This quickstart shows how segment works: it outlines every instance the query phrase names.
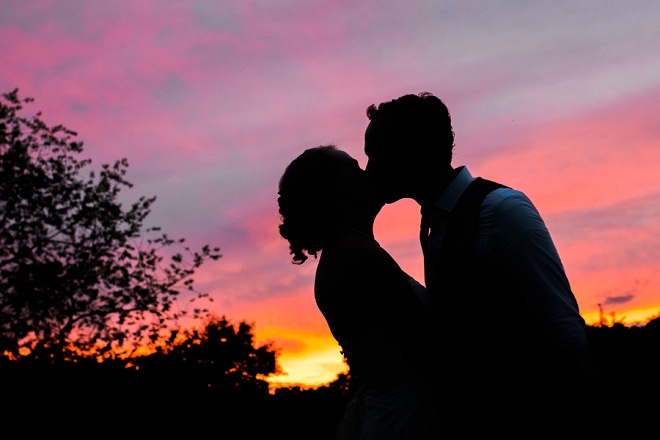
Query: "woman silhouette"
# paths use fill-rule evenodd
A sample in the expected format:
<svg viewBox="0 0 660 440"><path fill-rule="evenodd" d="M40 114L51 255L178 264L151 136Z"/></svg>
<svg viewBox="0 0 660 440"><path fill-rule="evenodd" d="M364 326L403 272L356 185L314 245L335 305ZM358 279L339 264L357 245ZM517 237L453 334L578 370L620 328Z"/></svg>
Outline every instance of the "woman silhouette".
<svg viewBox="0 0 660 440"><path fill-rule="evenodd" d="M382 206L364 172L350 155L330 145L307 150L289 165L279 183L280 233L289 242L294 264L302 264L311 256L321 255L317 268L314 288L316 303L326 320L361 388L349 405L337 432L337 439L440 439L440 420L437 399L437 365L431 300L423 287L406 275L388 253L379 246L373 235L373 223Z"/></svg>

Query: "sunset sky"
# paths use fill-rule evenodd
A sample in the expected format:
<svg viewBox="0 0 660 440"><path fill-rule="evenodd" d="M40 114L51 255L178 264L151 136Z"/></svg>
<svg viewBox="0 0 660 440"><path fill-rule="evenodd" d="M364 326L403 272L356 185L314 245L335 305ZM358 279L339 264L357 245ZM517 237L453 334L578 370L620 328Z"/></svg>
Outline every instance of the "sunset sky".
<svg viewBox="0 0 660 440"><path fill-rule="evenodd" d="M36 98L27 111L43 111L44 121L77 130L95 167L126 156L130 164L128 180L136 185L121 196L127 205L142 195L158 197L145 226L161 226L170 236L187 238L194 247L207 243L221 248L221 260L205 263L195 278L197 289L211 293L216 314L254 323L258 341L272 341L279 350L284 373L272 382L314 384L327 382L346 367L313 298L314 261L292 266L286 243L278 234L277 183L287 164L305 149L330 142L352 155L364 166L363 137L367 122L365 107L409 93L428 91L440 97L450 109L456 134L454 166L467 165L472 173L524 191L540 211L554 239L586 321L598 320L598 304L628 325L660 313L660 62L660 3L656 1L571 0L554 2L503 0L402 2L398 1L263 0L245 1L64 1L0 0L0 92L18 89L21 96ZM422 257L418 242L419 208L409 200L386 207L377 220L376 238L410 275L422 281Z"/></svg>

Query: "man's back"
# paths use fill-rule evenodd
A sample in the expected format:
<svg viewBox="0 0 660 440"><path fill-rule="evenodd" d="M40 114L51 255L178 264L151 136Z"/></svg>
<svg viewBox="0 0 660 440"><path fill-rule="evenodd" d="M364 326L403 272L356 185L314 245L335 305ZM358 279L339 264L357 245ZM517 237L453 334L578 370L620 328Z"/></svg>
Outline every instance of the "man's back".
<svg viewBox="0 0 660 440"><path fill-rule="evenodd" d="M538 213L522 193L481 180L476 181L463 168L437 201L426 255L427 282L437 301L439 318L446 331L446 369L450 382L450 413L457 429L480 428L465 421L477 414L506 430L525 429L520 417L530 426L538 426L544 420L562 418L556 410L563 391L573 389L590 369L583 322L553 243Z"/></svg>

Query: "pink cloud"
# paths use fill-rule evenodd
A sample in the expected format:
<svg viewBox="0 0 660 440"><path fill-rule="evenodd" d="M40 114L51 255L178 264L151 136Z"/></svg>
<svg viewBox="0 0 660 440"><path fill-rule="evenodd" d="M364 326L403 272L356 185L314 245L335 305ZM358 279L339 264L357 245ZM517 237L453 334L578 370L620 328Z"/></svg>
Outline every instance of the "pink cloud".
<svg viewBox="0 0 660 440"><path fill-rule="evenodd" d="M656 250L660 221L655 208L660 179L656 169L660 159L660 134L654 117L660 110L658 103L660 93L657 89L638 96L616 102L606 107L552 123L526 135L526 139L484 160L476 169L477 174L500 181L524 192L531 198L545 218L559 250L579 301L585 311L593 312L598 304L612 297L623 297L635 292L626 303L617 304L620 309L645 308L660 304L657 293L660 288L655 269L660 262L660 255Z"/></svg>
<svg viewBox="0 0 660 440"><path fill-rule="evenodd" d="M527 140L518 143L488 159L478 167L478 173L503 182L526 192L543 214L573 209L601 207L654 192L660 187L660 177L656 169L660 159L660 151L657 147L660 136L655 124L655 116L660 110L659 101L660 91L656 90L638 98L617 102L600 110L563 120L541 128L529 135Z"/></svg>

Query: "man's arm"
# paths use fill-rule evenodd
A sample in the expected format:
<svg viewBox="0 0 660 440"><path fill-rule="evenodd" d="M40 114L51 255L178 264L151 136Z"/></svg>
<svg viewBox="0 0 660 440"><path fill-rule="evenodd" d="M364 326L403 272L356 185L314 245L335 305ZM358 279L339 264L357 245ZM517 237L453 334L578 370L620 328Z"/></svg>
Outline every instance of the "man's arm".
<svg viewBox="0 0 660 440"><path fill-rule="evenodd" d="M577 302L571 290L565 271L550 235L538 212L529 199L522 193L508 189L492 192L483 203L484 210L492 210L492 223L477 236L478 251L482 251L495 259L503 270L510 274L518 285L534 321L539 324L539 329L555 365L555 369L562 382L569 387L577 386L592 370L585 332L584 321L580 315ZM483 249L479 249L479 243L483 243Z"/></svg>

